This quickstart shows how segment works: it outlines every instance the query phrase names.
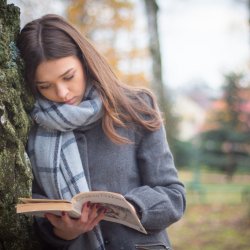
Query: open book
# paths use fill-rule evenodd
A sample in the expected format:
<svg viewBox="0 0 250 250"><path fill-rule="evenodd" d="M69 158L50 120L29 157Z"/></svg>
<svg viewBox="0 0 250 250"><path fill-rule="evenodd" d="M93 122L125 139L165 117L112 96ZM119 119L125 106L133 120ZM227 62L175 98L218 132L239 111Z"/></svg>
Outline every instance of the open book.
<svg viewBox="0 0 250 250"><path fill-rule="evenodd" d="M129 227L137 230L143 233L147 234L138 217L132 205L120 194L111 192L101 191L91 191L89 192L83 192L76 195L70 201L64 200L38 199L26 198L19 198L19 204L16 205L16 212L31 215L43 217L45 213L51 213L56 215L61 216L61 212L64 211L68 213L70 217L75 218L80 217L83 204L89 201L92 203L97 203L106 209L104 220L119 223Z"/></svg>

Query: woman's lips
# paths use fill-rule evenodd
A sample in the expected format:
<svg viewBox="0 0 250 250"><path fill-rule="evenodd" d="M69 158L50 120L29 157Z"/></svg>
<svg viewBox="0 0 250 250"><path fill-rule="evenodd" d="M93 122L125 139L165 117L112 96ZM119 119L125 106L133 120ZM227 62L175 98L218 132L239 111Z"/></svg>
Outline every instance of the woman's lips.
<svg viewBox="0 0 250 250"><path fill-rule="evenodd" d="M65 103L71 105L75 103L75 99L76 99L74 96L73 98L67 101L65 101Z"/></svg>

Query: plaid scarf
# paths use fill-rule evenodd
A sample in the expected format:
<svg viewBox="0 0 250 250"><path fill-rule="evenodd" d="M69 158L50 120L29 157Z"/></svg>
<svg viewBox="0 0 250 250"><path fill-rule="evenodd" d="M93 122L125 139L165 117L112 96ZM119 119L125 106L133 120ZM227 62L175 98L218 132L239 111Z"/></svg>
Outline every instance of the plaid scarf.
<svg viewBox="0 0 250 250"><path fill-rule="evenodd" d="M75 195L80 192L90 191L87 183L75 136L74 137L73 129L85 129L90 125L101 118L103 113L101 100L92 84L87 87L84 100L77 106L52 102L42 98L38 98L32 111L31 116L37 124L35 132L30 134L28 144L28 152L32 166L33 173L38 183L45 193L48 198L55 199L65 199L69 200ZM97 227L88 234L89 239L92 239L90 243L92 247L90 250L100 250L105 249L99 227Z"/></svg>

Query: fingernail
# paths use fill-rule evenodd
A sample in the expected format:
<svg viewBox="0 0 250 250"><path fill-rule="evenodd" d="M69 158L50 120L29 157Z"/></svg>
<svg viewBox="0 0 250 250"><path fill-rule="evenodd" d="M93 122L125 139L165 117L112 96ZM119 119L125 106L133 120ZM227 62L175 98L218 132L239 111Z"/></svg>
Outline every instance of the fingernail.
<svg viewBox="0 0 250 250"><path fill-rule="evenodd" d="M87 207L89 208L91 204L90 202L87 202Z"/></svg>
<svg viewBox="0 0 250 250"><path fill-rule="evenodd" d="M105 213L105 208L101 207L97 210L98 214L103 213Z"/></svg>

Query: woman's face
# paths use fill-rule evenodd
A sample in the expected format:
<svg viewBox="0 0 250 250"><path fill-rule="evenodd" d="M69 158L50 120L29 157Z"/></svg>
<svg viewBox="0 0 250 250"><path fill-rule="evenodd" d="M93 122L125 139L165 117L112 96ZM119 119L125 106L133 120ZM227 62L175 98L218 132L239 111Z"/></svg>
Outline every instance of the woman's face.
<svg viewBox="0 0 250 250"><path fill-rule="evenodd" d="M37 88L41 95L51 101L73 105L78 105L82 100L85 92L86 86L86 79L82 64L80 60L75 56L69 56L58 59L45 61L38 65L35 74L35 83Z"/></svg>

